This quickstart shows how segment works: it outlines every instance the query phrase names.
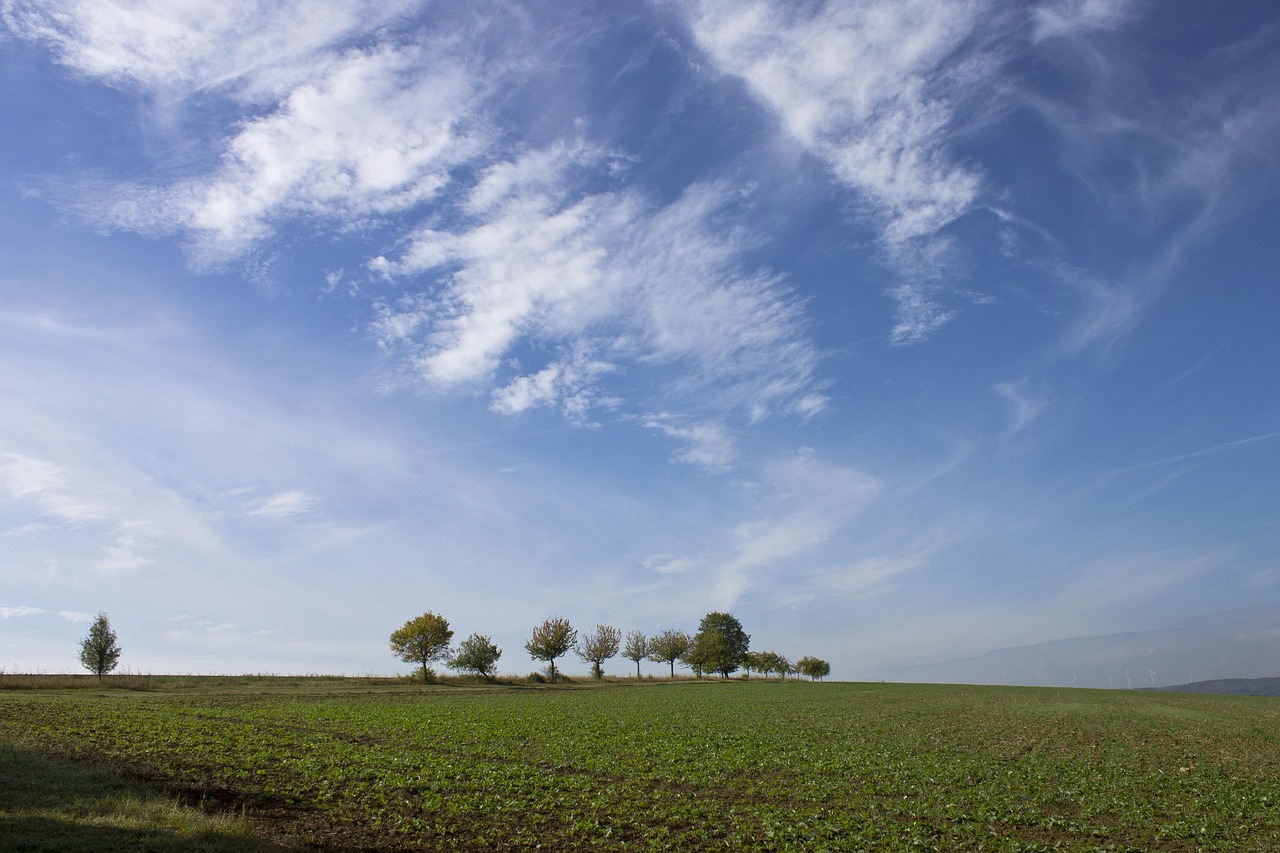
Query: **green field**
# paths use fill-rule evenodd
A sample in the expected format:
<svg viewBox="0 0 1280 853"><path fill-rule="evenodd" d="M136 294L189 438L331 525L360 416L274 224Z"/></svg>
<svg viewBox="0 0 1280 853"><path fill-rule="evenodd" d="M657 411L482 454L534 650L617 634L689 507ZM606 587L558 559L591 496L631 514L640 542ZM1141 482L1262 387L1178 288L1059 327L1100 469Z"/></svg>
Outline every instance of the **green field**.
<svg viewBox="0 0 1280 853"><path fill-rule="evenodd" d="M1280 703L1273 699L1118 691L750 681L567 685L429 686L348 679L261 679L142 679L127 689L40 686L0 690L0 756L6 775L0 807L0 849L74 849L87 838L115 839L121 849L302 849L799 850L1280 850ZM124 821L113 809L155 815ZM42 767L39 784L16 781ZM128 789L104 800L101 790Z"/></svg>

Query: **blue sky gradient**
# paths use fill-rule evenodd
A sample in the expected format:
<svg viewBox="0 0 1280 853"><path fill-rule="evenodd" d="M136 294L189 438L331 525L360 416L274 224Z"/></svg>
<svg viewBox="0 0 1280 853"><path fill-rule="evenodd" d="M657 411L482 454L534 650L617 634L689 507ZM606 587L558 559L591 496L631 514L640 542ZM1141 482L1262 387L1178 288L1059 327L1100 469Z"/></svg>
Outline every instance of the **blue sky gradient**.
<svg viewBox="0 0 1280 853"><path fill-rule="evenodd" d="M1279 287L1280 13L1272 3L1109 0L784 2L162 2L0 0L0 646L0 666L23 671L70 671L88 619L105 610L121 634L125 667L147 672L400 672L385 638L424 609L497 641L506 673L533 670L522 643L547 615L638 630L692 629L708 610L735 612L760 648L830 659L834 678L871 678L905 663L1068 637L1152 629L1218 611L1280 601L1280 291Z"/></svg>

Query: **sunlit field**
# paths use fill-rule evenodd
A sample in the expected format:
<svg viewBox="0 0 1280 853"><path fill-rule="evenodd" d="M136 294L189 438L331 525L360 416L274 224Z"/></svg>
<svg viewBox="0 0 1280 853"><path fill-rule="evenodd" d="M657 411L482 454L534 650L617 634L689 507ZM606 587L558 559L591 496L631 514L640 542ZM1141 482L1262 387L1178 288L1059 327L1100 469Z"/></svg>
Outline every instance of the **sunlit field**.
<svg viewBox="0 0 1280 853"><path fill-rule="evenodd" d="M110 849L76 845L98 836L125 850L138 838L152 838L152 849L244 850L306 848L397 850L501 849L606 850L1280 850L1280 706L1275 699L1119 691L729 680L473 685L351 679L175 679L135 677L117 687L84 679L53 681L10 679L0 691L0 734L6 771L0 810L0 849ZM20 773L34 762L45 768L40 797L25 795ZM105 785L136 786L105 805L85 805ZM140 817L107 826L113 801Z"/></svg>

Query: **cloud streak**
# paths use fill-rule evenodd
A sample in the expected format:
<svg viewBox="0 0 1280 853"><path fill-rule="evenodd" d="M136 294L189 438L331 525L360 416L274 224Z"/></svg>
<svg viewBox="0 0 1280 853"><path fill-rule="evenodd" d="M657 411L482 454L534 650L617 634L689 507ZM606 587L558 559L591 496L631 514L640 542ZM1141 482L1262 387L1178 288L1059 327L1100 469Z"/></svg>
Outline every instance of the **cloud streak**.
<svg viewBox="0 0 1280 853"><path fill-rule="evenodd" d="M720 71L743 78L755 97L777 117L788 136L827 165L835 180L858 193L892 264L905 276L890 292L899 307L891 338L900 344L925 341L953 315L940 305L928 281L940 277L939 259L946 249L945 228L974 208L982 192L983 175L950 152L949 138L954 118L952 100L960 84L972 85L960 54L983 19L983 3L938 4L921 0L800 6L763 0L741 3L709 0L691 6L690 23L698 43Z"/></svg>

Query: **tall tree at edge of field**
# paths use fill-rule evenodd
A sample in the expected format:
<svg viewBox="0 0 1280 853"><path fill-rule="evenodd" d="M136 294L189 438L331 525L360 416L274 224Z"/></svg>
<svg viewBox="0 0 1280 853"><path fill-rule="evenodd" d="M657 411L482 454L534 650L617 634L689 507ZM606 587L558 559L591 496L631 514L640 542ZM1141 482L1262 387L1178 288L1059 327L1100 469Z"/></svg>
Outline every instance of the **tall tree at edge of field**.
<svg viewBox="0 0 1280 853"><path fill-rule="evenodd" d="M531 638L524 646L533 659L548 661L551 680L556 681L555 659L564 655L573 647L577 639L577 632L566 619L555 617L546 619L541 625L535 627Z"/></svg>
<svg viewBox="0 0 1280 853"><path fill-rule="evenodd" d="M650 646L645 634L639 631L629 631L626 638L626 642L622 653L624 658L634 661L637 668L637 680L641 677L640 665L641 661L649 657L650 651Z"/></svg>
<svg viewBox="0 0 1280 853"><path fill-rule="evenodd" d="M446 618L429 611L408 621L390 635L389 642L390 648L396 656L407 662L421 664L424 682L429 682L434 674L429 664L434 661L442 660L449 654L449 646L453 633Z"/></svg>
<svg viewBox="0 0 1280 853"><path fill-rule="evenodd" d="M666 629L649 640L649 659L655 662L669 662L671 677L674 678L674 667L677 660L682 660L690 645L691 640L685 632L675 629Z"/></svg>
<svg viewBox="0 0 1280 853"><path fill-rule="evenodd" d="M602 664L606 660L618 654L621 638L621 630L611 626L598 624L593 632L583 635L575 646L575 653L583 660L592 664L592 676L600 680L603 676Z"/></svg>
<svg viewBox="0 0 1280 853"><path fill-rule="evenodd" d="M693 640L693 646L697 651L697 659L705 672L718 672L725 678L738 669L743 655L748 651L750 636L745 633L739 620L728 613L710 612L701 620L698 631Z"/></svg>
<svg viewBox="0 0 1280 853"><path fill-rule="evenodd" d="M107 673L115 669L122 653L116 633L111 627L108 616L100 611L82 642L79 656L82 665L100 679Z"/></svg>

